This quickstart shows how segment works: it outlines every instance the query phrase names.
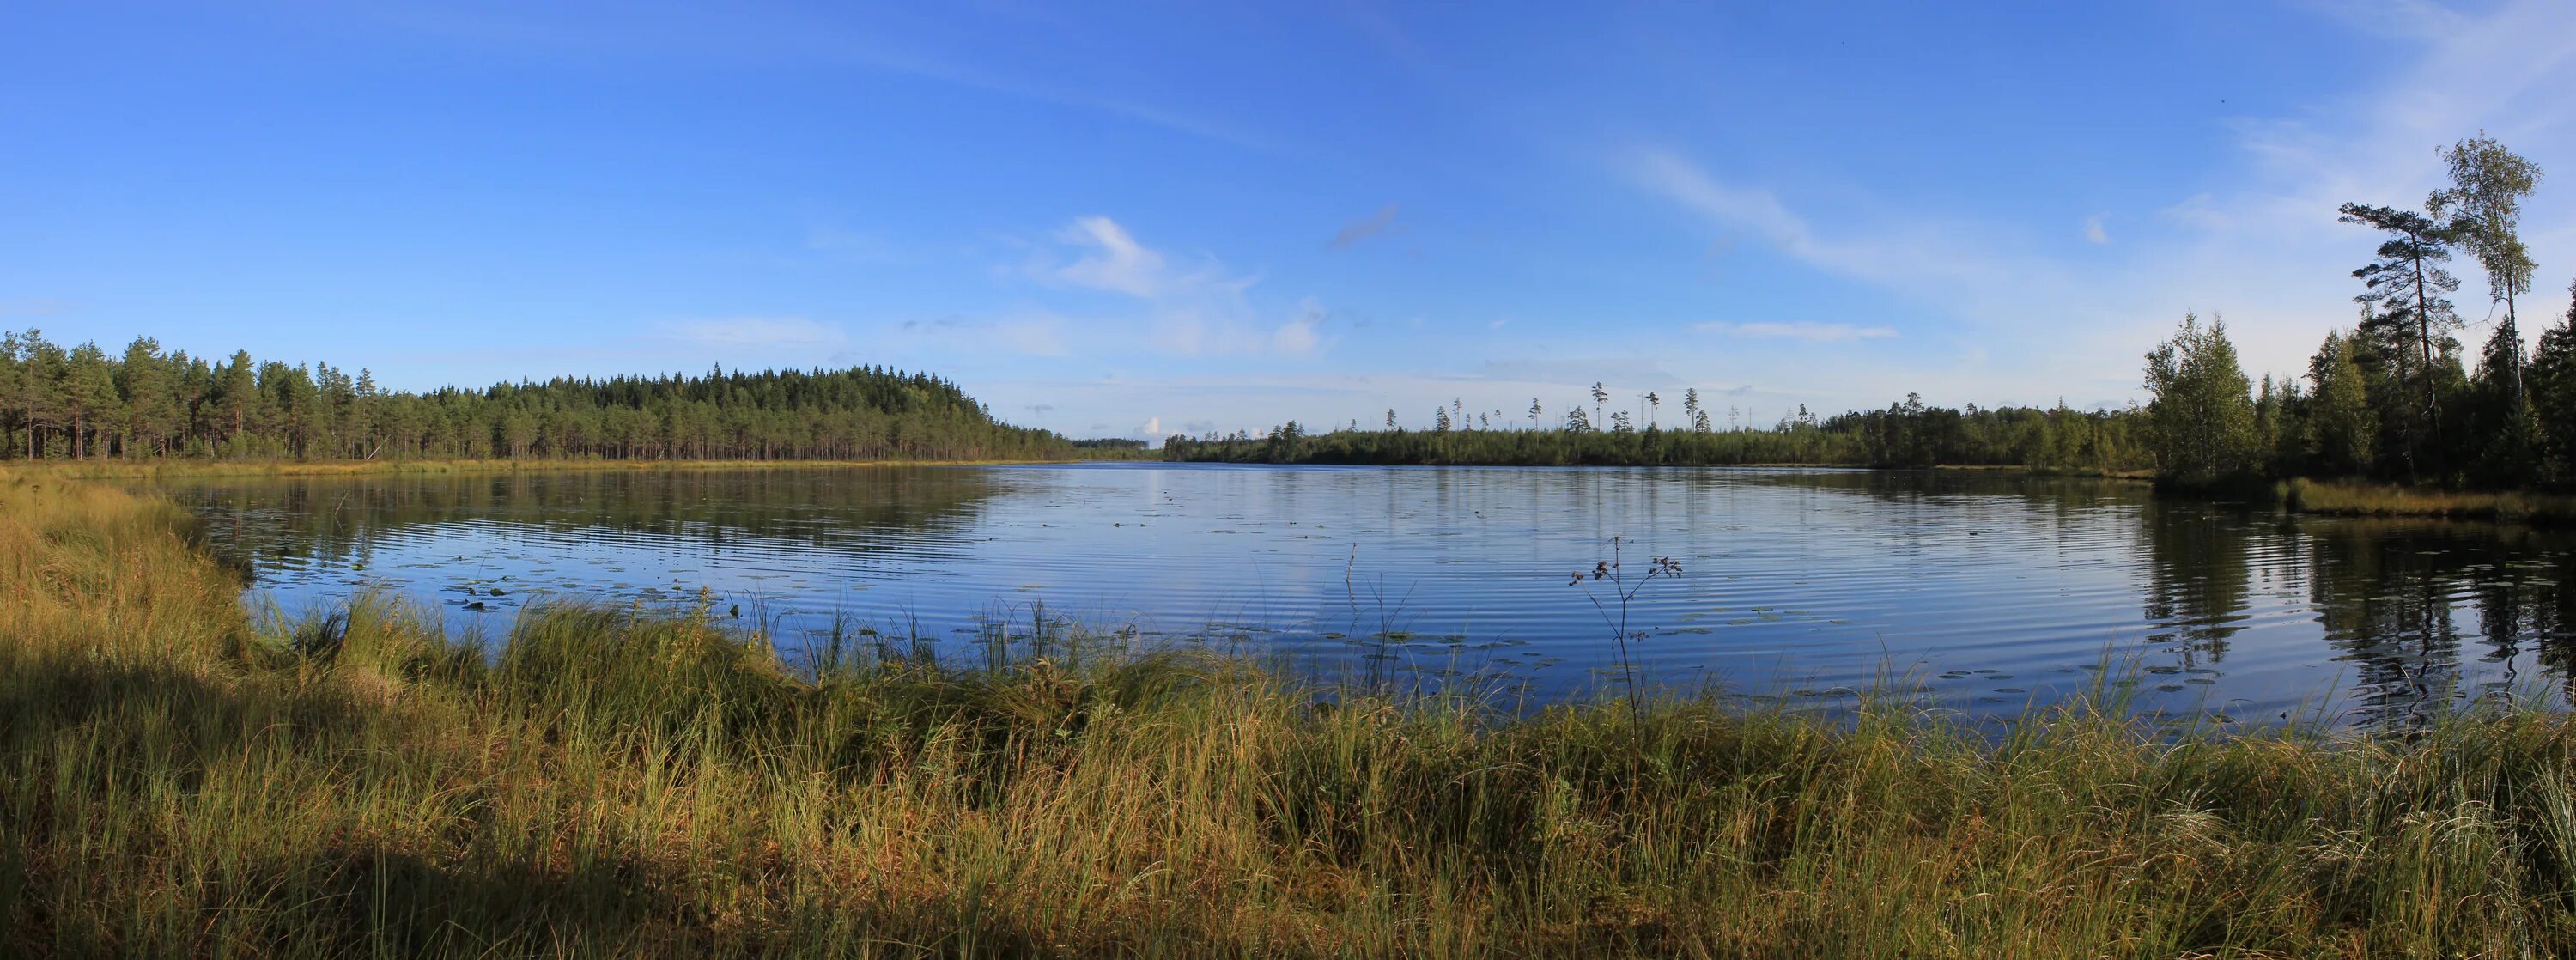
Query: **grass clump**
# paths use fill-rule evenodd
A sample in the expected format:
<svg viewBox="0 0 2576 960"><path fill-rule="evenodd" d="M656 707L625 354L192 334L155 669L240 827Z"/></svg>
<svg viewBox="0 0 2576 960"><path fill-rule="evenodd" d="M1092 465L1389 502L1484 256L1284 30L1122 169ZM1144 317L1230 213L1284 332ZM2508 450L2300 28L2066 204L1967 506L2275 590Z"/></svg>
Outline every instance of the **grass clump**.
<svg viewBox="0 0 2576 960"><path fill-rule="evenodd" d="M1388 700L1324 690L1238 662L1175 656L1036 658L965 670L889 654L792 669L754 636L693 613L555 603L527 610L492 656L440 635L429 616L377 597L295 624L260 624L241 611L236 578L191 543L186 515L163 501L21 476L0 479L0 954L38 956L2040 956L2562 956L2576 947L2576 782L2566 718L2532 711L2461 714L2398 737L2293 730L2173 740L2077 704L2034 716L2003 736L1893 705L1834 721L1735 710L1704 700L1578 703L1508 718L1451 699Z"/></svg>
<svg viewBox="0 0 2576 960"><path fill-rule="evenodd" d="M2279 484L2279 499L2294 512L2357 516L2422 516L2556 524L2576 522L2576 497L2513 491L2457 491L2384 484L2320 481L2298 477Z"/></svg>

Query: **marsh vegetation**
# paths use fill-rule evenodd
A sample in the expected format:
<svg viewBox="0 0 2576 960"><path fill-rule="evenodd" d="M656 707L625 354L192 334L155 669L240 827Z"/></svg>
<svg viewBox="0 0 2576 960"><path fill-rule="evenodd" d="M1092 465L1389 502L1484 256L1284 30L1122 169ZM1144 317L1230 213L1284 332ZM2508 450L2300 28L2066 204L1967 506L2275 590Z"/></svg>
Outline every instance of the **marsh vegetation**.
<svg viewBox="0 0 2576 960"><path fill-rule="evenodd" d="M2040 710L2001 734L1888 699L1833 721L1676 699L1580 701L1517 717L1459 697L1391 698L1304 682L1238 660L1100 647L1059 634L1000 662L935 663L891 651L792 661L701 607L547 606L524 613L497 652L456 644L418 613L378 599L288 622L260 622L239 606L237 576L198 549L189 515L166 502L92 486L0 480L0 950L29 955L332 956L381 951L418 956L1028 955L1289 956L1908 955L1912 956L2549 955L2576 949L2576 777L2564 715L2507 709L2445 715L2399 735L2331 735L2289 726L2229 737L2145 729L2098 700Z"/></svg>

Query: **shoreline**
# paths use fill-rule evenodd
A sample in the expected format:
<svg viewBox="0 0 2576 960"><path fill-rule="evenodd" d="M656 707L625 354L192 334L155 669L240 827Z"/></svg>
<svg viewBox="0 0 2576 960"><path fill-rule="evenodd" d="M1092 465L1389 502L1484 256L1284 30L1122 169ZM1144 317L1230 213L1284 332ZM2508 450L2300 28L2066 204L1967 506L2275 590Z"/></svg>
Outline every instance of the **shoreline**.
<svg viewBox="0 0 2576 960"><path fill-rule="evenodd" d="M1110 458L961 460L610 460L500 459L352 461L262 461L128 460L101 457L84 460L0 460L0 476L46 476L68 481L215 478L273 478L512 473L522 472L773 471L877 468L1069 465L1100 463L1255 465L1298 465L1260 462ZM2287 512L2316 516L2407 517L2576 526L2576 496L2525 491L2458 491L2380 483L2294 478L2271 483L2271 498ZM1942 464L1920 467L1803 463L1743 463L1739 464L1571 464L1567 468L1638 468L1809 469L1976 474L2154 483L2154 472L2031 467L1994 464ZM1412 464L1331 463L1335 466L1545 466L1502 463L1446 463Z"/></svg>
<svg viewBox="0 0 2576 960"><path fill-rule="evenodd" d="M2412 517L2555 526L2576 524L2576 496L2519 491L2455 491L2373 483L2357 483L2296 478L2274 483L2274 498L2289 512L2312 515L2359 517Z"/></svg>
<svg viewBox="0 0 2576 960"><path fill-rule="evenodd" d="M167 499L98 484L0 476L0 837L0 953L342 956L393 943L409 956L480 956L574 942L602 955L1616 956L1621 955L2556 955L2576 949L2565 810L2576 809L2575 718L2534 705L2463 709L2387 735L2287 727L2223 736L2199 729L2162 733L2102 702L2036 707L2001 738L1896 702L1832 721L1692 699L1594 700L1501 717L1471 701L1318 684L1224 658L1085 647L1081 635L1018 638L1006 663L944 663L864 648L801 665L714 614L563 603L524 612L493 656L374 596L291 623L255 620L189 514Z"/></svg>

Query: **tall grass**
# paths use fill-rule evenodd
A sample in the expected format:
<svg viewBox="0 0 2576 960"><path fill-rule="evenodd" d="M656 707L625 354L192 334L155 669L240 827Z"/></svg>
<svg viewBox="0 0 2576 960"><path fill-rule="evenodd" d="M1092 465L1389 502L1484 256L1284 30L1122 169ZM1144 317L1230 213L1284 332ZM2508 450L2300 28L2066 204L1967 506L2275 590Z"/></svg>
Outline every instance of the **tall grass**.
<svg viewBox="0 0 2576 960"><path fill-rule="evenodd" d="M1454 700L1341 697L1235 662L1168 656L1020 657L999 667L946 668L911 657L842 656L791 671L760 640L692 613L558 604L528 610L491 656L440 636L428 616L376 597L301 623L262 624L242 612L234 576L194 548L184 514L158 500L24 476L0 479L0 955L129 956L2036 956L2550 956L2576 951L2576 783L2566 719L2532 711L2453 716L2402 737L2343 737L2302 730L2170 740L2079 704L2035 715L2004 736L1893 705L1834 721L1728 710L1708 701L1590 702L1507 719Z"/></svg>
<svg viewBox="0 0 2576 960"><path fill-rule="evenodd" d="M2282 482L2278 491L2281 501L2292 510L2310 513L2362 516L2424 516L2554 523L2576 522L2576 497L2513 491L2455 491L2380 484L2328 482L2299 478Z"/></svg>

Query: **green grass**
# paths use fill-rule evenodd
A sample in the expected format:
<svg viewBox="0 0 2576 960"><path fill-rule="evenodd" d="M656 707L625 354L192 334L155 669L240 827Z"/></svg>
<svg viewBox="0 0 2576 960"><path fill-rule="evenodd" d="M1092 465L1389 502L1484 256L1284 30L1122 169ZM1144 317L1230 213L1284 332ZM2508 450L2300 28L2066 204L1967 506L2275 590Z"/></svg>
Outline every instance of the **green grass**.
<svg viewBox="0 0 2576 960"><path fill-rule="evenodd" d="M2302 478L2283 481L2278 490L2281 501L2292 510L2309 513L2358 516L2425 516L2544 523L2576 523L2576 497L2513 491L2496 492L2456 491L2385 484L2320 481Z"/></svg>
<svg viewBox="0 0 2576 960"><path fill-rule="evenodd" d="M1574 704L1515 719L1449 700L1345 697L1235 661L1055 649L990 670L860 654L819 670L790 668L752 636L692 612L552 604L527 611L491 657L441 636L416 610L365 597L342 620L265 625L242 611L235 576L198 551L176 506L100 487L0 476L0 956L1906 956L1910 957L2545 956L2576 952L2576 781L2567 719L2534 711L2455 715L2400 738L2289 730L2173 740L2080 705L2033 716L2002 737L1896 704L1837 721L1733 710L1708 701Z"/></svg>

